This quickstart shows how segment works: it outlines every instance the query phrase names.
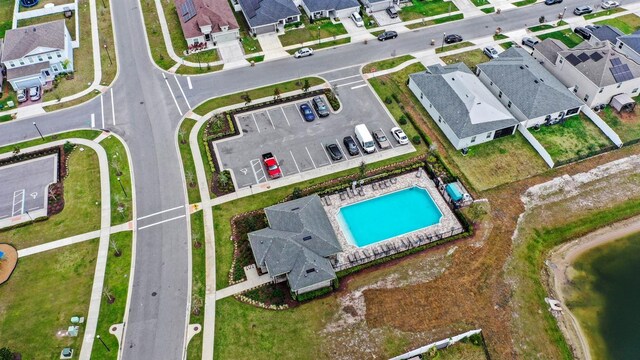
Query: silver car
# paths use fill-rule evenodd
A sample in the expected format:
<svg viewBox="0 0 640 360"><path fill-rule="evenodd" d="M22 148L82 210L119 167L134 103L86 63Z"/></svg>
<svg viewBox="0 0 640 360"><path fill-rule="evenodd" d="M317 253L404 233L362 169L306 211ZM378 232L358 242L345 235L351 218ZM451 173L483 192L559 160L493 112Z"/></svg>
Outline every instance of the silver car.
<svg viewBox="0 0 640 360"><path fill-rule="evenodd" d="M488 46L483 49L484 54L488 56L490 59L494 59L498 58L498 52L495 48L491 46Z"/></svg>
<svg viewBox="0 0 640 360"><path fill-rule="evenodd" d="M17 97L17 101L20 103L22 103L28 100L26 92L26 89L20 89L16 91Z"/></svg>
<svg viewBox="0 0 640 360"><path fill-rule="evenodd" d="M31 101L36 101L40 99L40 87L38 86L34 86L29 88L29 97Z"/></svg>
<svg viewBox="0 0 640 360"><path fill-rule="evenodd" d="M379 130L375 130L372 134L380 149L387 149L391 147L391 145L389 141L382 130L380 128Z"/></svg>

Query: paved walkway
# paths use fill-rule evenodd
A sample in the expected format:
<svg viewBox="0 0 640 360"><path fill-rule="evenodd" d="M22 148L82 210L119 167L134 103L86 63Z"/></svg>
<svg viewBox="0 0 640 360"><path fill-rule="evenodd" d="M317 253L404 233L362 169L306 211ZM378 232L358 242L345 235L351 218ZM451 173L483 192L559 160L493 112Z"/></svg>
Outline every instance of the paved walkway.
<svg viewBox="0 0 640 360"><path fill-rule="evenodd" d="M262 34L257 36L257 40L258 40L265 56L264 60L267 61L292 56L286 52L279 39L277 33L269 33L267 34ZM299 46L294 46L295 49Z"/></svg>
<svg viewBox="0 0 640 360"><path fill-rule="evenodd" d="M258 275L255 265L251 265L244 268L247 279L246 281L218 290L215 297L217 301L218 300L231 296L242 293L265 284L272 282L273 280L269 274Z"/></svg>
<svg viewBox="0 0 640 360"><path fill-rule="evenodd" d="M237 41L227 41L229 42L218 43L218 51L219 55L222 59L224 65L223 69L229 69L246 66L249 64L245 58L243 50L241 44Z"/></svg>

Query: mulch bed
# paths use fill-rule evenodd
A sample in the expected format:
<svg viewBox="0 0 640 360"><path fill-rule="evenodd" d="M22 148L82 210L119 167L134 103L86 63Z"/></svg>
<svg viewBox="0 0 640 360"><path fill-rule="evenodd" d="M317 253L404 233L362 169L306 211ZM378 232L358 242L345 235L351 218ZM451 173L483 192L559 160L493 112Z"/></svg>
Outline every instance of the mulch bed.
<svg viewBox="0 0 640 360"><path fill-rule="evenodd" d="M0 284L2 284L7 281L8 281L15 268L17 264L18 258L18 254L16 249L12 246L8 244L0 244L0 251L4 252L4 256L0 262Z"/></svg>

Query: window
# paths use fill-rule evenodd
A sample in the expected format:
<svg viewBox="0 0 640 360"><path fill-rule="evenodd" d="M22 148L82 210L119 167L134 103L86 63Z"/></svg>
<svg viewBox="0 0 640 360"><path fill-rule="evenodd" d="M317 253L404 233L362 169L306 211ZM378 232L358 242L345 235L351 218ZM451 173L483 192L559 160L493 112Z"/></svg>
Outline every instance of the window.
<svg viewBox="0 0 640 360"><path fill-rule="evenodd" d="M420 99L423 99L424 96L422 92L420 94Z"/></svg>
<svg viewBox="0 0 640 360"><path fill-rule="evenodd" d="M23 60L24 59L20 59L19 61L20 65L24 65L25 64Z"/></svg>
<svg viewBox="0 0 640 360"><path fill-rule="evenodd" d="M43 72L46 77L49 77L50 76L50 72L48 70L44 70Z"/></svg>
<svg viewBox="0 0 640 360"><path fill-rule="evenodd" d="M487 132L486 138L489 139L491 137L492 133L493 132L489 132L488 134Z"/></svg>
<svg viewBox="0 0 640 360"><path fill-rule="evenodd" d="M490 82L489 86L493 86L493 82Z"/></svg>
<svg viewBox="0 0 640 360"><path fill-rule="evenodd" d="M56 54L58 58L61 58L62 56L60 52L57 52Z"/></svg>
<svg viewBox="0 0 640 360"><path fill-rule="evenodd" d="M599 93L602 93L604 89L605 88L600 88Z"/></svg>
<svg viewBox="0 0 640 360"><path fill-rule="evenodd" d="M52 58L52 57L51 53L49 53L48 52L47 57L50 61Z"/></svg>
<svg viewBox="0 0 640 360"><path fill-rule="evenodd" d="M577 84L574 86L573 92L574 90L574 93L577 93L578 89L579 88Z"/></svg>
<svg viewBox="0 0 640 360"><path fill-rule="evenodd" d="M584 98L585 103L587 100L588 102L589 96L587 93Z"/></svg>
<svg viewBox="0 0 640 360"><path fill-rule="evenodd" d="M512 104L512 103L513 102L509 101L507 106L510 108Z"/></svg>
<svg viewBox="0 0 640 360"><path fill-rule="evenodd" d="M622 84L623 83L618 83L617 88L620 88Z"/></svg>
<svg viewBox="0 0 640 360"><path fill-rule="evenodd" d="M563 62L563 60L560 56L559 61L559 63L562 64Z"/></svg>
<svg viewBox="0 0 640 360"><path fill-rule="evenodd" d="M619 43L618 48L621 49L623 49L621 48L625 45L622 43L623 42Z"/></svg>
<svg viewBox="0 0 640 360"><path fill-rule="evenodd" d="M52 64L51 67L54 72L59 72L59 68L58 68L57 64Z"/></svg>
<svg viewBox="0 0 640 360"><path fill-rule="evenodd" d="M574 109L570 109L566 111L566 116L572 115L578 113L579 109L580 108L572 108Z"/></svg>
<svg viewBox="0 0 640 360"><path fill-rule="evenodd" d="M632 93L637 93L639 89L640 88L636 88L632 90Z"/></svg>
<svg viewBox="0 0 640 360"><path fill-rule="evenodd" d="M432 108L432 104L430 102L429 104L429 108Z"/></svg>
<svg viewBox="0 0 640 360"><path fill-rule="evenodd" d="M499 98L502 98L502 91L500 91L498 95Z"/></svg>
<svg viewBox="0 0 640 360"><path fill-rule="evenodd" d="M28 59L30 63L33 63L34 61L33 57L29 57Z"/></svg>
<svg viewBox="0 0 640 360"><path fill-rule="evenodd" d="M42 56L38 56L38 61L41 61L39 62L43 61L43 60Z"/></svg>
<svg viewBox="0 0 640 360"><path fill-rule="evenodd" d="M13 61L11 62L10 63L10 67L15 67L15 63Z"/></svg>
<svg viewBox="0 0 640 360"><path fill-rule="evenodd" d="M476 139L476 136L473 136L470 141L472 143L474 143Z"/></svg>
<svg viewBox="0 0 640 360"><path fill-rule="evenodd" d="M442 120L441 116L440 115L438 118L438 122L440 122L441 124Z"/></svg>

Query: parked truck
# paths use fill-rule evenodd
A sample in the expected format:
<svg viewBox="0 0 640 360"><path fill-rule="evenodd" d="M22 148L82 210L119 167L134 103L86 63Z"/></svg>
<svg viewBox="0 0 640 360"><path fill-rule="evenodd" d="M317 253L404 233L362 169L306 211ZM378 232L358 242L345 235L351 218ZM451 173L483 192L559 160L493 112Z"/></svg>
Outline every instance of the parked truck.
<svg viewBox="0 0 640 360"><path fill-rule="evenodd" d="M367 128L365 124L359 124L355 126L355 132L356 138L366 153L371 153L375 151L375 146L373 138L371 134Z"/></svg>
<svg viewBox="0 0 640 360"><path fill-rule="evenodd" d="M282 173L276 158L275 157L272 153L269 152L262 155L263 162L267 170L268 175L271 179L275 179L281 177Z"/></svg>

